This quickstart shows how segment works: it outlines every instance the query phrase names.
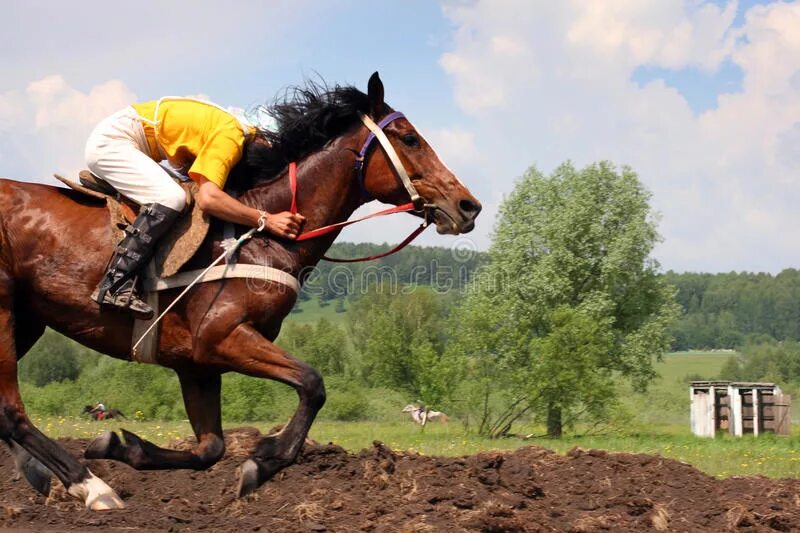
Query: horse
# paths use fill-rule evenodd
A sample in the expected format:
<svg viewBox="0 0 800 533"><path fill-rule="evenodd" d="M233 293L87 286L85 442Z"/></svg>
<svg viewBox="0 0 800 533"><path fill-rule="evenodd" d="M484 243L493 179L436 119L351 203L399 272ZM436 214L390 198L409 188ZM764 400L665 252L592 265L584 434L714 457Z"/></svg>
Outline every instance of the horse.
<svg viewBox="0 0 800 533"><path fill-rule="evenodd" d="M412 404L408 404L400 411L404 413L409 413L413 421L423 426L423 427L430 421L437 421L443 423L449 423L449 418L445 413L427 409L426 407Z"/></svg>
<svg viewBox="0 0 800 533"><path fill-rule="evenodd" d="M102 411L102 416L100 411L95 411L95 408L90 405L85 405L82 411L81 410L81 415L89 414L95 421L99 420L103 420L117 418L127 418L121 410L115 408L109 409Z"/></svg>
<svg viewBox="0 0 800 533"><path fill-rule="evenodd" d="M48 326L98 352L123 360L131 360L132 315L98 306L88 298L100 279L110 252L111 227L106 207L76 192L51 186L0 179L0 437L14 453L23 450L33 458L25 463L38 472L50 470L70 493L92 510L125 508L125 504L111 487L34 426L25 410L18 386L17 364ZM231 174L231 187L238 187L240 202L270 212L285 211L296 200L308 231L345 220L369 198L396 205L409 201L409 179L422 201L413 213L434 223L440 235L471 232L482 205L444 163L408 119L395 112L384 100L384 87L377 72L370 77L366 94L354 87L306 82L268 108L278 122L277 131L265 132L272 144L268 157L246 150ZM155 362L177 373L187 415L198 443L189 451L164 449L122 428L122 438L109 430L93 441L84 452L84 458L117 460L139 470L172 469L206 469L218 462L225 454L220 407L221 375L227 371L276 380L295 389L299 402L290 422L278 433L263 437L238 471L238 496L248 495L296 459L311 425L327 396L321 374L273 343L284 319L294 307L297 294L279 282L226 279L196 285L162 320ZM286 240L259 233L238 249L238 262L275 267L303 281L340 232L334 231L311 240ZM184 269L203 268L222 252L224 224L214 220L202 246ZM374 145L361 156L358 150L372 136L367 119L376 122L392 118L381 130L409 178L397 179L399 170L390 160L392 149ZM178 289L159 293L161 308L170 304L179 293ZM288 182L291 161L296 163L296 197ZM45 482L33 486L45 495Z"/></svg>

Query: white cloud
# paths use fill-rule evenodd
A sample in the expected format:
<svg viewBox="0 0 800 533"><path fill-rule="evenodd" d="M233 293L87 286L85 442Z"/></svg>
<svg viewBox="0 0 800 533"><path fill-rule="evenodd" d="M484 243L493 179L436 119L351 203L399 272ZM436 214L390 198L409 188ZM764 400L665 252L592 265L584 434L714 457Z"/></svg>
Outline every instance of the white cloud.
<svg viewBox="0 0 800 533"><path fill-rule="evenodd" d="M447 164L462 167L475 163L480 159L481 155L476 145L473 132L461 127L455 127L451 128L441 128L427 132L426 139L435 150L442 160Z"/></svg>
<svg viewBox="0 0 800 533"><path fill-rule="evenodd" d="M83 157L85 141L92 129L100 120L134 102L137 97L119 80L111 80L92 87L85 93L70 86L60 75L50 75L30 83L23 91L11 91L0 95L0 155L5 160L16 162L15 174L9 177L50 181L49 177L54 171L73 175L84 166Z"/></svg>
<svg viewBox="0 0 800 533"><path fill-rule="evenodd" d="M470 4L446 5L445 13L455 25L452 50L441 58L441 65L452 78L457 104L477 121L472 133L478 149L493 156L483 167L463 172L469 183L481 183L477 174L506 177L475 192L493 203L499 190L510 192L513 177L535 162L545 172L567 158L580 165L603 158L632 166L654 194L653 204L663 215L660 228L667 241L655 251L664 266L681 270L775 270L800 264L800 233L786 230L800 225L800 184L796 178L800 124L800 2L756 6L747 11L743 27L733 27L737 5L671 0L644 2L636 0L612 0L601 2L501 2L481 0ZM640 65L675 69L694 68L713 73L726 59L739 66L744 74L742 93L720 95L717 108L695 116L682 93L657 80L641 86L631 81L631 75ZM490 232L485 213L481 232Z"/></svg>

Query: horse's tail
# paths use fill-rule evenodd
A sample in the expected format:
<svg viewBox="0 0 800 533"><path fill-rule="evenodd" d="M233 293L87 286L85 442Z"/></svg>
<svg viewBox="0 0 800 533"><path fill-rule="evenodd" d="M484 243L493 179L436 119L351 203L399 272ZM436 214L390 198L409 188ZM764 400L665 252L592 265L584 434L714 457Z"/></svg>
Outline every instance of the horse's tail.
<svg viewBox="0 0 800 533"><path fill-rule="evenodd" d="M116 410L116 414L121 417L126 419L128 418L122 411L118 410Z"/></svg>

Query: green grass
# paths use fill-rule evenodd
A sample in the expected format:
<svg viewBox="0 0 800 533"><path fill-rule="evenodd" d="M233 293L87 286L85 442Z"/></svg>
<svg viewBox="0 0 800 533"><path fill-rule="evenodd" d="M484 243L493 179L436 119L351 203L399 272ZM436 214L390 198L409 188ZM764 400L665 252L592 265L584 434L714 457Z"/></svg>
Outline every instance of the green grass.
<svg viewBox="0 0 800 533"><path fill-rule="evenodd" d="M717 379L725 364L736 352L708 352L694 351L692 352L677 352L666 354L662 362L656 363L656 368L661 377L655 385L662 387L674 387L679 383L685 383L684 378L689 375L696 375L701 376L705 379ZM688 397L688 385L686 388Z"/></svg>
<svg viewBox="0 0 800 533"><path fill-rule="evenodd" d="M663 425L677 425L689 427L689 409L690 403L687 377L701 377L705 379L717 379L723 367L729 358L734 356L734 352L678 352L665 354L661 362L656 363L655 369L659 375L651 384L646 393L642 394L631 393L623 402L634 415L637 423L650 426L656 431Z"/></svg>
<svg viewBox="0 0 800 533"><path fill-rule="evenodd" d="M562 454L573 447L596 448L616 452L656 454L686 462L709 474L721 477L752 475L800 478L800 425L792 427L793 437L765 435L758 437L703 439L690 435L688 384L684 381L688 374L715 379L731 353L709 352L682 352L667 355L655 366L660 376L645 395L632 394L625 400L634 415L633 422L622 431L603 435L571 437L556 440L543 438L490 440L465 432L456 420L447 425L431 424L423 430L398 413L396 422L348 422L318 421L312 428L310 437L320 442L333 442L351 451L370 447L373 441L378 440L397 450L410 450L427 455L451 456L473 454L482 451L512 449L528 445L544 446ZM34 417L34 422L50 437L74 437L89 438L100 434L103 430L124 427L155 443L163 445L173 440L191 435L191 429L187 421L165 422L139 420L92 422L85 418ZM322 317L343 322L345 313L333 313L333 305L320 308L316 301L304 303L304 313L290 315L292 319L312 322ZM273 426L274 422L230 423L225 427L254 425L264 432ZM514 432L542 434L542 428L515 427Z"/></svg>
<svg viewBox="0 0 800 533"><path fill-rule="evenodd" d="M290 313L286 319L286 323L294 322L300 324L312 324L323 318L339 326L345 326L347 313L339 313L335 312L336 303L335 301L324 307L319 305L319 299L315 297L310 300L299 302L296 307L302 311ZM345 309L349 308L349 304L345 301Z"/></svg>
<svg viewBox="0 0 800 533"><path fill-rule="evenodd" d="M457 422L444 425L432 424L423 429L404 419L393 422L344 422L318 421L312 428L310 437L320 442L333 442L351 451L356 451L370 447L375 439L383 442L393 449L412 451L426 455L459 456L490 450L507 450L529 445L541 446L563 453L574 447L594 448L617 452L656 454L686 462L711 475L722 477L756 475L780 478L799 478L800 472L800 426L793 427L793 437L776 437L769 435L758 437L703 439L694 437L685 426L664 426L655 431L651 427L640 433L633 429L614 434L563 438L558 440L542 438L489 440L464 431ZM192 434L188 422L116 421L92 422L86 419L43 417L33 421L52 438L69 437L89 438L100 434L103 430L124 427L155 443L163 445L175 439ZM259 422L252 424L264 432L275 424ZM231 424L225 427L234 427L249 424ZM542 428L528 428L539 433Z"/></svg>

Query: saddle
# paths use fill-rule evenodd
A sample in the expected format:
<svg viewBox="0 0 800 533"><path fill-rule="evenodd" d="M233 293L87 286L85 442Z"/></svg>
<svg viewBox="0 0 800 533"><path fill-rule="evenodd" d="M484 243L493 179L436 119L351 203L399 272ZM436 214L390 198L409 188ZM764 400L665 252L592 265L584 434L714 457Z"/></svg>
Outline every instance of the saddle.
<svg viewBox="0 0 800 533"><path fill-rule="evenodd" d="M210 218L195 205L194 196L199 186L191 180L185 182L175 177L175 181L186 191L187 203L185 210L167 234L157 245L151 264L147 270L147 277L164 278L175 275L186 262L196 253L206 236L209 228ZM57 174L55 178L73 189L99 202L105 202L110 215L111 227L111 251L124 237L123 229L137 217L139 205L125 198L109 184L87 170L79 172L79 184Z"/></svg>
<svg viewBox="0 0 800 533"><path fill-rule="evenodd" d="M160 307L159 292L189 285L198 281L202 282L233 278L247 278L274 282L283 285L296 294L301 290L296 278L291 274L267 265L239 264L234 260L211 268L178 273L181 268L196 252L204 240L209 230L209 217L198 208L193 199L198 187L193 181L185 181L173 176L187 193L187 208L167 235L158 243L153 260L145 270L143 285L148 302L156 312L156 317L148 321L135 319L132 332L132 359L142 363L156 363L159 334L158 316ZM112 233L111 250L123 238L123 229L136 218L139 206L123 197L109 184L88 171L80 171L78 183L55 174L59 181L99 203L105 201L110 215ZM225 232L233 237L234 226L227 224ZM230 238L235 244L237 239Z"/></svg>

